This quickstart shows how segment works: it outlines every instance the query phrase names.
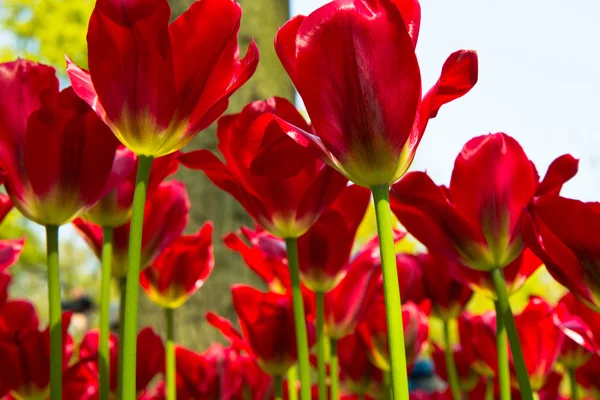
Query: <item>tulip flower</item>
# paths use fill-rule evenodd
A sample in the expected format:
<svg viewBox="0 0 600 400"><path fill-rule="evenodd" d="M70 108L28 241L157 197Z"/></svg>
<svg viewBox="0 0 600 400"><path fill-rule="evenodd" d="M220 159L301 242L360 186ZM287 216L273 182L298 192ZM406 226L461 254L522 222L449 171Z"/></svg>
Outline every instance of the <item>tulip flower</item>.
<svg viewBox="0 0 600 400"><path fill-rule="evenodd" d="M368 349L371 362L384 371L390 371L389 341L387 327L385 306L382 296L375 296L364 319L357 327L357 333ZM404 325L405 344L407 357L407 362L410 370L412 364L424 348L428 339L429 329L428 317L431 307L427 300L423 304L419 305L412 302L408 302L402 305L402 310Z"/></svg>
<svg viewBox="0 0 600 400"><path fill-rule="evenodd" d="M212 234L212 222L207 222L196 234L181 236L173 241L169 247L165 249L159 257L144 270L140 276L140 284L151 300L164 308L174 309L179 307L197 290L202 286L212 271L214 260L211 240Z"/></svg>
<svg viewBox="0 0 600 400"><path fill-rule="evenodd" d="M309 130L308 125L293 105L283 98L273 98L263 101L256 101L246 106L241 113L224 117L219 120L217 131L219 142L218 148L223 156L225 163L207 150L199 150L180 155L180 162L186 167L203 171L215 185L233 196L258 224L275 236L282 238L298 237L305 233L345 187L347 180L312 155L309 151L298 146L274 123L262 124L259 117L267 113L272 112L287 120L294 121ZM266 149L273 152L267 160L260 155Z"/></svg>
<svg viewBox="0 0 600 400"><path fill-rule="evenodd" d="M141 262L142 268L147 268L176 238L180 236L187 223L190 205L187 193L183 184L175 181L170 181L161 184L150 194L145 209L145 220L142 243ZM129 239L130 223L114 228L112 263L112 276L118 279L125 277L127 270L127 252ZM96 225L78 218L74 223L77 230L82 236L96 255L100 258L102 246L102 228Z"/></svg>
<svg viewBox="0 0 600 400"><path fill-rule="evenodd" d="M526 232L526 243L544 263L551 275L560 283L566 287L587 305L596 311L600 313L600 280L597 275L598 270L596 266L598 257L596 250L598 243L594 228L600 225L600 203L586 203L549 194L536 200L532 208L532 217L524 223Z"/></svg>
<svg viewBox="0 0 600 400"><path fill-rule="evenodd" d="M78 360L65 373L65 398L74 399L97 399L99 395L98 366L99 341L100 333L96 330L92 330L85 335L80 345ZM159 335L150 328L144 328L139 332L136 345L138 349L137 355L136 384L136 400L147 400L152 398L148 386L156 376L164 371L164 346ZM117 336L111 334L109 342L111 365L117 366L119 348ZM110 378L110 392L116 396L117 392L118 370L112 367Z"/></svg>
<svg viewBox="0 0 600 400"><path fill-rule="evenodd" d="M289 295L282 295L270 292L264 293L248 286L240 285L233 285L232 290L233 304L238 316L243 335L238 332L229 321L210 312L207 316L208 321L222 332L224 336L230 340L233 346L251 355L255 358L262 369L277 380L276 385L280 387L282 378L291 366L296 363L298 356L292 304ZM314 342L314 327L309 323L308 339L311 346Z"/></svg>
<svg viewBox="0 0 600 400"><path fill-rule="evenodd" d="M135 357L135 329L137 318L137 279L139 271L138 259L140 250L146 187L152 159L172 153L182 148L226 110L229 97L253 75L258 62L258 50L253 41L245 58L240 59L237 37L242 10L234 0L196 1L186 12L170 23L171 11L167 0L154 0L141 6L137 3L119 3L112 0L98 0L91 15L87 34L89 73L68 61L67 72L79 96L91 105L119 140L140 157L131 229L131 258L127 315L125 322L126 382L128 396L133 396L135 378L133 361ZM192 53L202 55L190 59Z"/></svg>
<svg viewBox="0 0 600 400"><path fill-rule="evenodd" d="M78 98L71 87L59 92L57 79L53 68L22 59L16 61L0 64L0 91L3 95L0 101L0 118L3 122L0 131L0 169L6 173L6 190L17 208L29 219L46 227L48 263L48 287L50 323L57 328L51 329L53 350L51 374L51 400L61 399L61 330L57 327L61 324L58 260L58 227L69 222L94 205L110 187L114 161L118 142L108 128L87 104Z"/></svg>
<svg viewBox="0 0 600 400"><path fill-rule="evenodd" d="M51 355L50 343L51 339L50 325L44 330L39 330L39 320L32 304L28 301L12 300L3 304L0 308L0 358L2 362L0 366L0 398L9 394L18 399L41 398L48 395L51 389ZM66 369L73 350L72 340L67 332L71 317L70 313L65 313L62 317L60 330L63 336L61 351L61 373Z"/></svg>
<svg viewBox="0 0 600 400"><path fill-rule="evenodd" d="M164 308L167 323L166 338L166 384L167 390L175 391L175 377L176 371L174 339L174 310L179 307L197 290L202 286L212 271L214 260L212 248L212 223L208 222L195 235L182 236L177 239L147 268L143 271L140 277L140 283L151 300Z"/></svg>
<svg viewBox="0 0 600 400"><path fill-rule="evenodd" d="M389 215L389 186L403 175L410 166L429 119L436 116L441 106L467 93L477 81L477 54L471 51L457 51L445 62L440 79L421 100L421 78L415 50L420 24L420 7L417 1L395 2L388 0L381 0L374 3L363 0L334 0L306 16L297 16L286 23L279 31L274 42L277 54L303 100L314 127L312 131L275 116L281 127L300 144L310 149L356 184L372 189L375 198L379 235L385 235L382 239L384 266L389 277L387 302L393 323L390 325L392 356L396 360L392 380L397 392L408 398L408 384L402 352L400 297L393 264L391 240L391 223Z"/></svg>
<svg viewBox="0 0 600 400"><path fill-rule="evenodd" d="M564 183L576 174L578 162L569 155L562 155L551 164L545 177L541 182L535 168L516 140L503 133L478 136L466 143L456 160L449 187L438 187L425 173L419 172L410 173L392 187L392 209L403 225L431 251L464 266L489 273L495 289L497 313L505 316L498 319L498 345L504 346L505 341L502 337L507 333L519 373L520 385L526 400L531 400L529 385L525 380L525 366L509 303L503 269L523 253L522 222L525 210L536 197L549 193L558 193ZM502 363L501 375L503 399L509 396L507 382L507 352L501 349L498 361Z"/></svg>
<svg viewBox="0 0 600 400"><path fill-rule="evenodd" d="M339 340L335 355L339 358L339 364L341 373L344 377L344 382L346 386L351 392L360 396L370 395L377 398L379 394L383 394L383 375L382 370L375 366L370 360L368 349L359 336L353 333ZM331 398L337 398L332 394Z"/></svg>
<svg viewBox="0 0 600 400"><path fill-rule="evenodd" d="M472 396L471 392L477 392L480 390L479 386L483 385L485 388L485 379L478 374L473 365L477 362L475 354L472 350L466 346L472 346L472 338L468 337L463 339L461 336L461 345L455 345L451 348L453 360L455 361L458 381L461 392L470 398ZM435 366L436 374L445 381L449 383L449 377L446 359L446 351L434 343L431 356ZM466 343L464 348L463 343Z"/></svg>

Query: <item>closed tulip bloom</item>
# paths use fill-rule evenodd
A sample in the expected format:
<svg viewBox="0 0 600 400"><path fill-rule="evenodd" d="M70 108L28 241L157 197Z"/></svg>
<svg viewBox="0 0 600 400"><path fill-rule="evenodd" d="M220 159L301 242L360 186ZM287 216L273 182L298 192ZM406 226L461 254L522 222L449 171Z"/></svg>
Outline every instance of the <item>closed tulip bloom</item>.
<svg viewBox="0 0 600 400"><path fill-rule="evenodd" d="M252 41L245 58L240 59L237 39L241 15L240 6L234 0L204 0L194 2L189 9L171 23L171 11L167 0L152 0L148 2L98 0L90 18L87 37L89 72L82 70L69 61L67 71L77 94L88 103L109 127L120 141L137 155L160 157L180 149L190 142L194 136L215 121L227 108L229 97L251 77L258 63L258 49Z"/></svg>
<svg viewBox="0 0 600 400"><path fill-rule="evenodd" d="M16 207L29 219L42 225L62 225L71 221L98 201L101 197L111 176L118 142L89 106L77 97L71 87L58 92L58 82L53 68L25 60L0 64L0 91L3 95L0 104L0 168L7 173L5 187Z"/></svg>
<svg viewBox="0 0 600 400"><path fill-rule="evenodd" d="M30 302L18 300L12 300L3 304L0 308L0 365L0 397L10 394L17 399L29 399L44 398L48 396L50 372L50 335L49 328L42 330L39 327L40 322L34 307ZM62 321L63 347L63 370L66 369L73 351L73 343L67 332L71 317L70 313L65 313Z"/></svg>
<svg viewBox="0 0 600 400"><path fill-rule="evenodd" d="M314 150L328 163L336 168L352 181L366 187L384 184L390 185L402 176L410 166L429 119L436 116L441 106L467 93L477 81L477 54L472 51L459 51L451 55L445 63L440 78L427 94L421 99L421 76L415 52L420 23L420 6L416 0L393 1L335 0L323 6L307 16L297 16L286 23L278 32L275 42L277 54L303 100L314 127L314 132L281 121L297 142Z"/></svg>
<svg viewBox="0 0 600 400"><path fill-rule="evenodd" d="M472 296L472 290L464 283L456 279L453 275L453 269L458 268L445 259L440 257L435 257L430 254L421 254L414 257L420 266L423 274L423 284L426 298L430 300L432 305L432 314L437 317L443 320L455 319L464 309Z"/></svg>
<svg viewBox="0 0 600 400"><path fill-rule="evenodd" d="M226 116L220 119L217 125L218 149L224 158L224 162L207 150L200 150L187 153L180 157L180 162L186 167L204 171L208 177L216 186L232 195L246 210L257 223L272 234L281 238L295 238L304 234L335 199L346 186L347 181L344 177L311 154L308 150L296 145L274 121L265 122L259 117L271 112L286 120L293 121L309 130L309 125L290 102L281 98L272 98L264 101L256 101L248 105L238 114Z"/></svg>
<svg viewBox="0 0 600 400"><path fill-rule="evenodd" d="M563 184L577 172L577 161L568 155L556 159L549 168L545 178L540 182L535 168L515 139L503 133L496 133L473 138L464 146L455 163L449 188L438 186L423 172L410 173L392 187L392 210L407 229L411 233L431 251L473 269L484 271L505 267L518 257L523 250L521 223L525 208L531 203L534 197L546 193L558 192Z"/></svg>
<svg viewBox="0 0 600 400"><path fill-rule="evenodd" d="M160 184L149 196L145 208L143 233L142 238L141 265L144 269L151 263L177 238L181 235L187 223L190 205L187 193L183 184L175 181ZM120 278L126 276L127 266L127 257L130 222L114 229L113 237L112 272L113 277ZM102 244L102 227L79 219L73 221L77 230L100 259Z"/></svg>
<svg viewBox="0 0 600 400"><path fill-rule="evenodd" d="M113 171L107 185L107 191L95 205L81 216L83 220L93 223L102 227L117 227L126 224L131 218L133 198L137 171L137 164L135 155L128 149L121 147L117 152L113 167ZM175 173L179 164L177 159L178 151L153 161L148 186L148 192L152 191L167 177Z"/></svg>
<svg viewBox="0 0 600 400"><path fill-rule="evenodd" d="M140 276L140 284L150 299L162 307L174 309L179 307L202 286L212 271L214 264L212 241L212 222L207 222L196 234L181 236L173 241L169 247L162 252L160 256L143 271Z"/></svg>
<svg viewBox="0 0 600 400"><path fill-rule="evenodd" d="M298 238L299 264L301 281L312 291L327 292L336 286L345 274L357 231L360 224L366 212L371 197L368 189L353 185L345 188L331 205L305 234Z"/></svg>
<svg viewBox="0 0 600 400"><path fill-rule="evenodd" d="M595 353L600 352L600 314L591 309L577 299L572 293L568 293L561 298L556 308L557 322L565 337L560 353L559 361L569 368L575 369L580 367Z"/></svg>
<svg viewBox="0 0 600 400"><path fill-rule="evenodd" d="M596 229L600 226L600 203L586 203L553 195L547 195L537 199L532 209L533 217L524 223L527 234L526 238L527 244L544 263L551 275L587 305L600 313L600 280L599 276L600 244Z"/></svg>
<svg viewBox="0 0 600 400"><path fill-rule="evenodd" d="M335 288L329 292L324 297L324 330L327 336L335 340L339 340L354 332L357 325L369 310L369 305L373 294L377 286L377 281L380 276L378 269L378 264L371 262L364 257L360 257L355 260L348 266L346 274Z"/></svg>
<svg viewBox="0 0 600 400"><path fill-rule="evenodd" d="M254 356L261 368L271 376L283 376L291 366L295 364L297 359L296 337L291 299L289 295L282 295L270 292L264 293L246 285L233 285L232 290L233 305L238 316L240 325L243 335L238 333L229 321L210 313L207 317L210 323L216 327L231 341L233 346L245 351ZM308 322L308 332L309 346L314 345L315 337L314 326Z"/></svg>
<svg viewBox="0 0 600 400"><path fill-rule="evenodd" d="M370 359L376 366L384 371L390 371L390 364L388 348L388 335L384 301L382 296L377 296L371 304L369 310L364 319L357 327L357 333L366 345L369 351ZM428 339L429 329L428 316L430 312L430 304L426 301L422 305L418 305L412 302L408 302L402 305L403 323L407 364L409 368L424 348Z"/></svg>

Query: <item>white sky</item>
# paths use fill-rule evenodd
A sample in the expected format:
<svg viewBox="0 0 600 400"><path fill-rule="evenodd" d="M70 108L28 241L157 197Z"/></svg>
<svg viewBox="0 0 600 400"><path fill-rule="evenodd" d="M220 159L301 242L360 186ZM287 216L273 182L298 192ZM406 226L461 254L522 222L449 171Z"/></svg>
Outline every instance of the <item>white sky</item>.
<svg viewBox="0 0 600 400"><path fill-rule="evenodd" d="M600 199L600 62L600 2L596 0L514 0L492 1L460 0L422 0L422 24L417 49L425 91L436 81L444 61L451 52L458 49L476 49L479 54L479 81L473 90L465 96L443 107L437 117L430 121L412 169L426 170L437 183L449 183L454 160L464 143L471 137L491 132L505 132L519 141L542 175L551 161L558 156L567 152L580 159L580 173L564 188L563 195L588 201ZM308 13L326 2L322 0L292 0L292 15Z"/></svg>

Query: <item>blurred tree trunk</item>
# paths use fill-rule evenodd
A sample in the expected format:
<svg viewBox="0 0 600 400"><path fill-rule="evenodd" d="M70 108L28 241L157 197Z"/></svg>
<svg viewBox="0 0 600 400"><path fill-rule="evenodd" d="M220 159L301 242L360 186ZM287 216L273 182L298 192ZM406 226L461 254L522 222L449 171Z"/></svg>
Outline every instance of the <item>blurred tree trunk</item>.
<svg viewBox="0 0 600 400"><path fill-rule="evenodd" d="M212 220L215 228L213 238L215 257L215 267L211 276L203 287L182 307L176 313L176 341L189 348L199 350L206 348L210 343L220 339L220 333L205 322L205 313L210 310L229 317L235 316L231 303L230 285L234 283L247 283L260 287L260 282L246 266L238 255L225 248L221 239L226 233L236 230L243 225L253 225L243 208L227 194L215 188L202 172L188 170L182 167L175 177L185 182L191 199L192 209L188 226L188 232L195 232L206 220ZM287 21L289 16L289 5L287 0L238 0L243 11L239 35L240 51L244 55L252 37L256 41L260 52L260 61L256 73L231 99L227 113L237 113L249 102L274 96L285 97L293 101L295 91L289 78L281 66L274 49L273 43L277 29ZM140 326L151 324L157 328L164 327L163 314L142 294L140 306ZM200 148L204 148L216 151L217 142L215 124L199 135L184 151ZM188 9L193 0L170 0L174 17ZM203 56L190 54L190 57Z"/></svg>

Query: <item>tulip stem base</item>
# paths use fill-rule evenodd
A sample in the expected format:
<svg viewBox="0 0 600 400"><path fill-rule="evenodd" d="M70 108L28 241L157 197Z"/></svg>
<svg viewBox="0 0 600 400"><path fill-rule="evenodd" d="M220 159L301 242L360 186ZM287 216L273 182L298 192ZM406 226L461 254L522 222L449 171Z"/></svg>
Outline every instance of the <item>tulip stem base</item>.
<svg viewBox="0 0 600 400"><path fill-rule="evenodd" d="M119 292L119 311L118 334L118 343L123 343L124 333L124 315L126 292L126 277L118 278ZM117 393L119 394L118 399L122 399L122 381L123 373L118 373ZM123 371L123 351L118 351L118 367L117 371Z"/></svg>
<svg viewBox="0 0 600 400"><path fill-rule="evenodd" d="M491 271L491 275L495 288L499 307L497 315L497 319L502 317L505 327L513 357L514 364L519 385L520 392L523 400L533 400L533 394L521 346L512 311L510 305L503 272L501 269L496 268Z"/></svg>
<svg viewBox="0 0 600 400"><path fill-rule="evenodd" d="M63 352L62 339L62 322L61 299L60 277L59 270L59 226L50 225L46 227L47 251L48 297L49 307L50 347L50 400L62 400L62 358Z"/></svg>
<svg viewBox="0 0 600 400"><path fill-rule="evenodd" d="M113 244L113 227L103 227L103 231L101 276L100 304L99 339L98 349L99 377L99 400L108 400L110 393L110 363L109 348L110 326L110 299L112 248Z"/></svg>
<svg viewBox="0 0 600 400"><path fill-rule="evenodd" d="M316 302L316 324L317 346L317 359L318 381L318 387L319 399L327 399L327 382L326 359L326 338L324 332L324 292L320 291L315 292Z"/></svg>
<svg viewBox="0 0 600 400"><path fill-rule="evenodd" d="M444 331L445 359L448 381L453 400L462 400L462 396L455 362L453 353L452 344L450 338L450 321L444 319L443 323Z"/></svg>
<svg viewBox="0 0 600 400"><path fill-rule="evenodd" d="M496 318L496 341L498 370L498 379L500 400L510 400L511 396L510 371L507 336L503 318L501 317L503 314L499 302L495 300Z"/></svg>
<svg viewBox="0 0 600 400"><path fill-rule="evenodd" d="M576 379L576 369L570 367L566 369L568 374L570 387L571 400L577 400L579 399L578 386Z"/></svg>
<svg viewBox="0 0 600 400"><path fill-rule="evenodd" d="M286 238L286 243L288 263L289 268L292 293L293 308L298 358L298 370L300 381L300 400L311 400L310 370L308 341L305 314L303 298L300 281L298 251L296 238Z"/></svg>
<svg viewBox="0 0 600 400"><path fill-rule="evenodd" d="M174 330L174 309L169 308L165 308L166 328L166 340L165 353L166 366L165 377L167 394L166 400L176 400L176 366L175 353Z"/></svg>
<svg viewBox="0 0 600 400"><path fill-rule="evenodd" d="M487 379L486 377L486 383L485 400L494 400L494 381L492 377L488 377Z"/></svg>
<svg viewBox="0 0 600 400"><path fill-rule="evenodd" d="M274 376L273 378L274 392L274 400L283 400L283 380L281 376Z"/></svg>
<svg viewBox="0 0 600 400"><path fill-rule="evenodd" d="M330 368L330 380L331 382L330 387L330 400L339 400L339 369L338 346L338 342L336 339L332 339L330 349L331 347Z"/></svg>
<svg viewBox="0 0 600 400"><path fill-rule="evenodd" d="M396 257L389 197L389 185L379 185L372 188L375 205L377 228L380 248L387 322L391 371L391 385L394 400L400 399L404 400L409 398L408 387L407 367L405 350L401 303L396 261Z"/></svg>
<svg viewBox="0 0 600 400"><path fill-rule="evenodd" d="M138 166L130 226L127 273L125 296L123 342L119 345L123 355L123 368L120 372L122 376L122 400L132 400L136 398L136 359L137 325L139 282L144 214L148 181L153 157L138 155Z"/></svg>

